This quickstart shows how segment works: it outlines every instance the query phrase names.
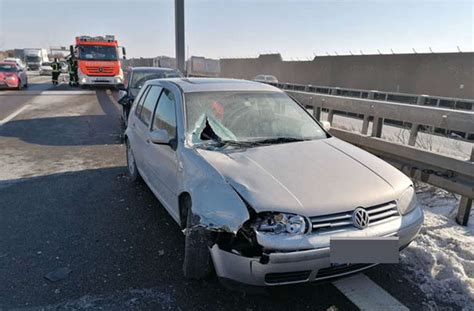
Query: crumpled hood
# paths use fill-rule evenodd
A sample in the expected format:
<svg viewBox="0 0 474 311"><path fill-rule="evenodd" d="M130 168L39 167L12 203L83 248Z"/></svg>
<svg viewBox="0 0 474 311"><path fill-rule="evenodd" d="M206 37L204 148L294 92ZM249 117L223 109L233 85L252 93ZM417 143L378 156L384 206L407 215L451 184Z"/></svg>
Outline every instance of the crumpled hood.
<svg viewBox="0 0 474 311"><path fill-rule="evenodd" d="M370 206L395 200L411 182L404 174L382 160L360 149L335 138L320 140L281 144L251 148L226 153L208 150L198 149L199 154L219 172L223 177L257 212L268 211L289 212L307 216L314 216L351 210L359 206Z"/></svg>

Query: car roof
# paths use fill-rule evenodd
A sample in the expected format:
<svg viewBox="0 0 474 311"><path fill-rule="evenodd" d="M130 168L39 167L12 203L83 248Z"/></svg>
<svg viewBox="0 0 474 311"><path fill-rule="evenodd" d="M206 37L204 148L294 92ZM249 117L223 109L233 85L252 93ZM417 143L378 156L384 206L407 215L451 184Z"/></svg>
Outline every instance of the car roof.
<svg viewBox="0 0 474 311"><path fill-rule="evenodd" d="M168 68L164 67L131 67L130 70L133 71L177 71L177 69Z"/></svg>
<svg viewBox="0 0 474 311"><path fill-rule="evenodd" d="M212 91L259 91L284 92L279 89L270 85L247 80L223 78L167 78L165 79L160 79L150 80L148 84L163 83L171 83L176 85L185 93Z"/></svg>
<svg viewBox="0 0 474 311"><path fill-rule="evenodd" d="M0 61L0 64L3 65L8 65L15 66L16 68L17 64L12 62L6 61Z"/></svg>

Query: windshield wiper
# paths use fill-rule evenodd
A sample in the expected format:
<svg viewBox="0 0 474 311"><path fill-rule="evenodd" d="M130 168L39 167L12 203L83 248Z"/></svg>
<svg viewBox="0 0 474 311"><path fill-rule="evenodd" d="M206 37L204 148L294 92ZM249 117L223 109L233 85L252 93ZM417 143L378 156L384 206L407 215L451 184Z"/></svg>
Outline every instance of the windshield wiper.
<svg viewBox="0 0 474 311"><path fill-rule="evenodd" d="M262 145L267 144L277 144L294 142L298 142L310 140L308 139L293 137L276 137L274 138L270 138L254 141L253 140L254 143Z"/></svg>

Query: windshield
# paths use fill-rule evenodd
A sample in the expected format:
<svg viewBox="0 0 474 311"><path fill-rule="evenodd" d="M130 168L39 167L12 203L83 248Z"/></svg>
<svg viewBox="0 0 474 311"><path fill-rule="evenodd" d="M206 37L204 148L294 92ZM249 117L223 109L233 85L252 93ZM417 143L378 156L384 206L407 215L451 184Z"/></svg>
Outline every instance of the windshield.
<svg viewBox="0 0 474 311"><path fill-rule="evenodd" d="M0 72L16 72L17 70L16 66L8 64L0 64Z"/></svg>
<svg viewBox="0 0 474 311"><path fill-rule="evenodd" d="M130 84L130 88L141 88L145 82L149 81L147 80L166 78L171 78L182 77L182 75L179 71L175 70L165 71L159 71L155 70L153 71L137 71L133 73L133 75L132 80Z"/></svg>
<svg viewBox="0 0 474 311"><path fill-rule="evenodd" d="M322 129L307 112L286 94L277 92L204 92L185 94L187 128L186 135L194 144L225 141L234 142L255 142L278 143L326 138L326 134Z"/></svg>
<svg viewBox="0 0 474 311"><path fill-rule="evenodd" d="M26 60L29 62L40 62L41 58L38 56L26 56Z"/></svg>
<svg viewBox="0 0 474 311"><path fill-rule="evenodd" d="M108 60L110 61L117 60L117 51L115 47L111 46L79 46L79 57L80 59L89 60Z"/></svg>

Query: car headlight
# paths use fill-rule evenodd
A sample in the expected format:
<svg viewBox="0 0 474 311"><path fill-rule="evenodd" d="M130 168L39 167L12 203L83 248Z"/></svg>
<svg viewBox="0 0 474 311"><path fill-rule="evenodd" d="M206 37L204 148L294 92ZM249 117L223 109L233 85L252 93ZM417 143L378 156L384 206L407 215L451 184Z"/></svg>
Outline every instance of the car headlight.
<svg viewBox="0 0 474 311"><path fill-rule="evenodd" d="M5 78L5 81L15 81L17 78L14 76L9 76Z"/></svg>
<svg viewBox="0 0 474 311"><path fill-rule="evenodd" d="M264 233L278 234L301 235L307 233L309 226L307 221L304 217L297 215L293 214L281 213L263 213L259 214L253 226L256 231Z"/></svg>
<svg viewBox="0 0 474 311"><path fill-rule="evenodd" d="M122 83L123 81L124 80L120 77L116 77L115 80L116 83Z"/></svg>
<svg viewBox="0 0 474 311"><path fill-rule="evenodd" d="M415 209L418 204L417 199L417 197L414 189L411 185L409 188L405 190L398 201L398 208L401 214L404 215L408 214L410 212Z"/></svg>

